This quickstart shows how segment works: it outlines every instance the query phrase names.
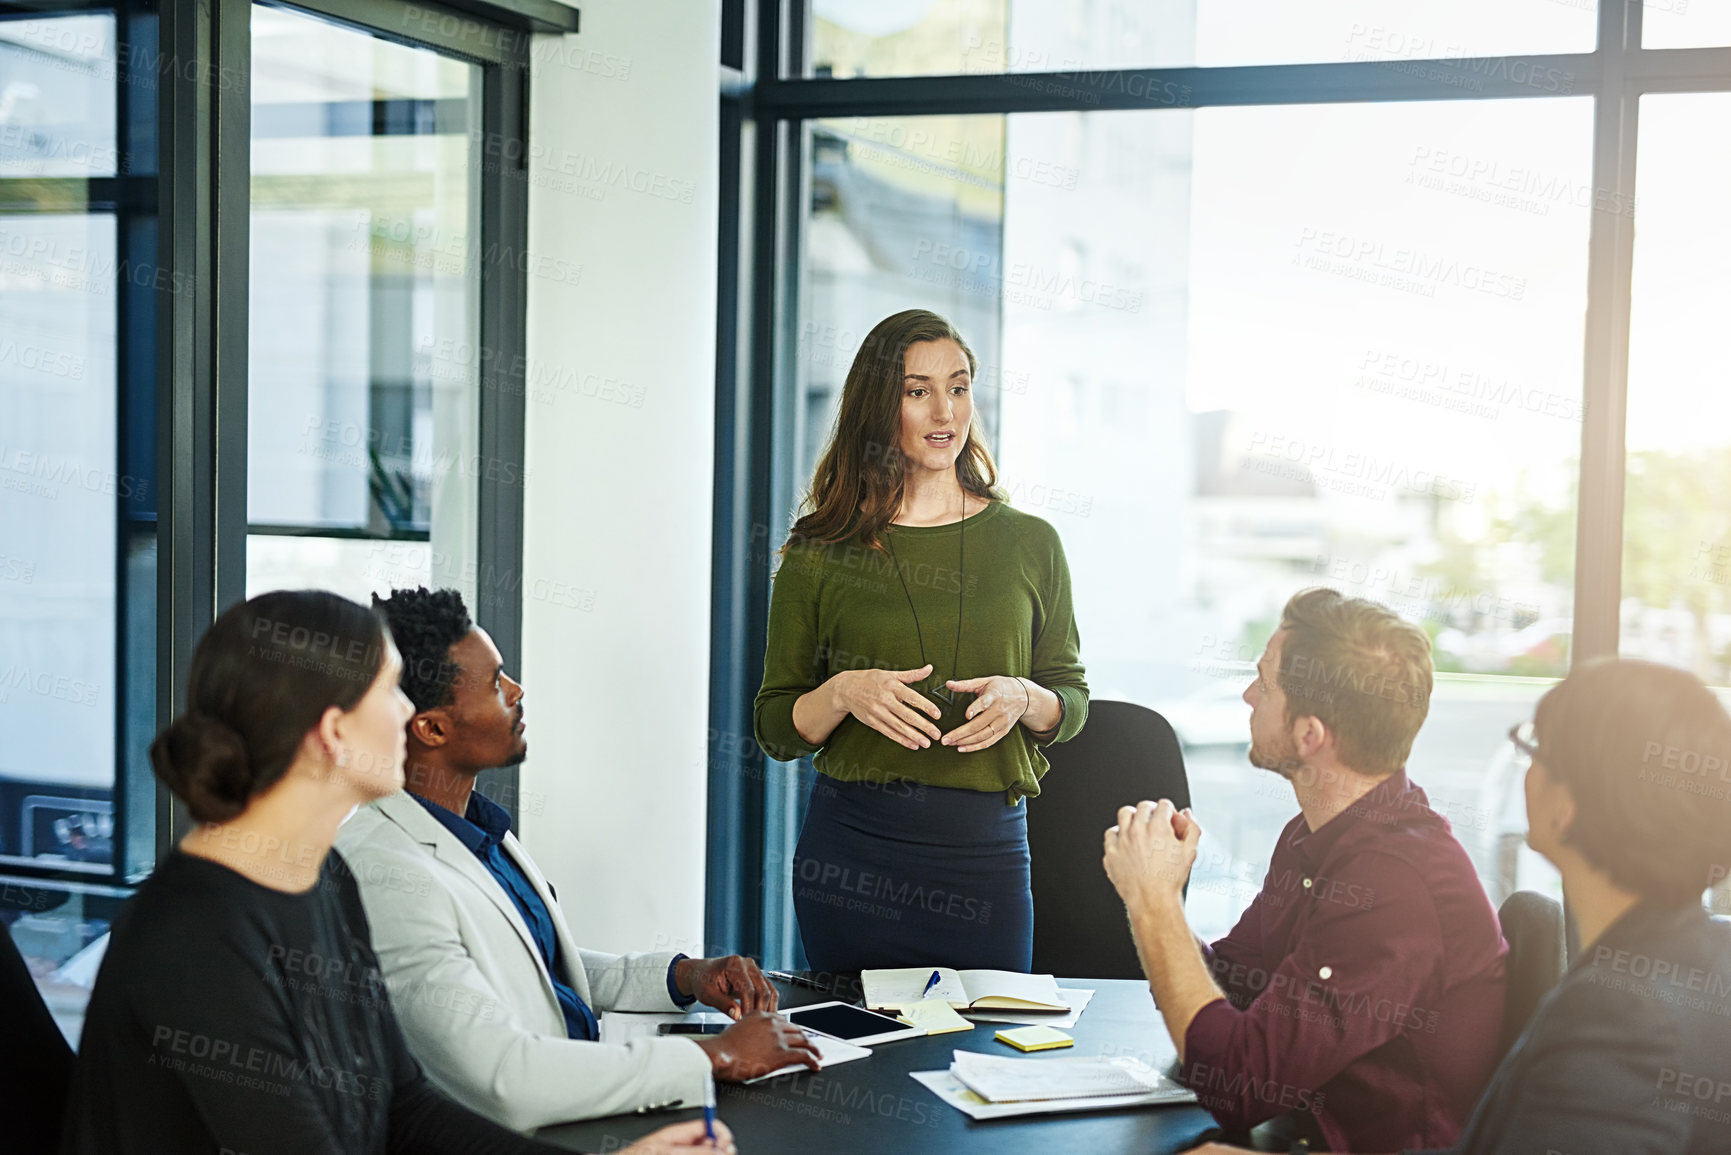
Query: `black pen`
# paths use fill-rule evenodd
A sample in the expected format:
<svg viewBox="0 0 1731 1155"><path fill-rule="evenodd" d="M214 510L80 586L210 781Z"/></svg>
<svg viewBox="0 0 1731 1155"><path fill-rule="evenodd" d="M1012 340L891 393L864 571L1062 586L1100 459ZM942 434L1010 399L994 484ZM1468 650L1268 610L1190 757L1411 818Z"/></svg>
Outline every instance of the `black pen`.
<svg viewBox="0 0 1731 1155"><path fill-rule="evenodd" d="M832 992L832 984L806 976L771 970L763 970L765 977L825 992Z"/></svg>

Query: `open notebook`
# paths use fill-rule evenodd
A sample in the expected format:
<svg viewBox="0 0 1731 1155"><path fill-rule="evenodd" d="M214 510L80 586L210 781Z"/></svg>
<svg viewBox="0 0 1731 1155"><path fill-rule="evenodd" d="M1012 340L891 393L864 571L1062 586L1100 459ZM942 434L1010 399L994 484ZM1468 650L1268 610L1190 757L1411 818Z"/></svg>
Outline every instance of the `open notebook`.
<svg viewBox="0 0 1731 1155"><path fill-rule="evenodd" d="M958 971L948 967L864 970L861 975L865 1003L871 1009L890 1010L926 999L943 1000L959 1010L1004 1009L1068 1013L1071 1008L1060 994L1053 976L983 969ZM924 990L934 971L941 977L927 996Z"/></svg>

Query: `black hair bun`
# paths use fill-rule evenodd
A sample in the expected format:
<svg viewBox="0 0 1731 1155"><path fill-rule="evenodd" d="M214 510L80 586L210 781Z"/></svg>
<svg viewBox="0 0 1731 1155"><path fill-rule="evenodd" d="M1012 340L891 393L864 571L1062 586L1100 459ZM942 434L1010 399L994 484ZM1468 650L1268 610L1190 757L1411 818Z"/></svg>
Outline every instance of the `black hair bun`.
<svg viewBox="0 0 1731 1155"><path fill-rule="evenodd" d="M252 783L246 746L239 733L221 720L208 715L188 713L177 717L150 746L150 759L157 775L186 805L192 817L202 823L226 821L241 813L249 800Z"/></svg>

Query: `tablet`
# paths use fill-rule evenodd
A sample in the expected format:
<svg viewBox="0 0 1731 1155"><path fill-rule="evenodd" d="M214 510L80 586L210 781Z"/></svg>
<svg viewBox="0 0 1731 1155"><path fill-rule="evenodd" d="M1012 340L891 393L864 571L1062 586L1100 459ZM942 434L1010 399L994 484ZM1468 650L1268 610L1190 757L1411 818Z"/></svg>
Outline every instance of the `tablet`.
<svg viewBox="0 0 1731 1155"><path fill-rule="evenodd" d="M922 1036L926 1033L924 1028L907 1024L894 1018L839 1001L833 1001L790 1009L781 1012L792 1022L806 1030L860 1045L866 1045Z"/></svg>

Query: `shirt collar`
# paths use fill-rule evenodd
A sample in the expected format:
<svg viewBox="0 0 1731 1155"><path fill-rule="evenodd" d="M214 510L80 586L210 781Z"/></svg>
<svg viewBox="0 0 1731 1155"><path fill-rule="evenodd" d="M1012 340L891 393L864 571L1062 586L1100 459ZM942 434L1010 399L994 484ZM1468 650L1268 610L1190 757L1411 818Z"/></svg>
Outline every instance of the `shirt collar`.
<svg viewBox="0 0 1731 1155"><path fill-rule="evenodd" d="M1403 767L1386 776L1368 792L1316 830L1311 830L1300 814L1290 844L1313 865L1321 865L1347 834L1369 819L1390 830L1401 823L1416 808L1427 806L1428 800L1421 788L1410 785Z"/></svg>
<svg viewBox="0 0 1731 1155"><path fill-rule="evenodd" d="M472 854L483 855L489 845L500 843L511 828L508 812L477 791L472 791L464 815L459 816L439 804L411 792L410 796L457 838Z"/></svg>

